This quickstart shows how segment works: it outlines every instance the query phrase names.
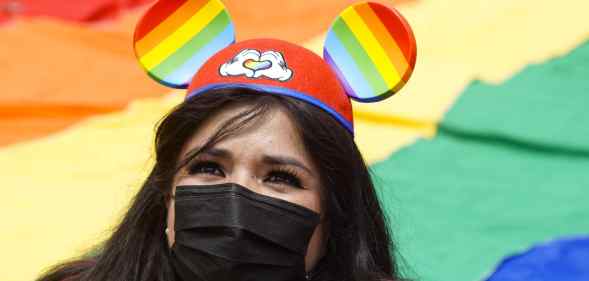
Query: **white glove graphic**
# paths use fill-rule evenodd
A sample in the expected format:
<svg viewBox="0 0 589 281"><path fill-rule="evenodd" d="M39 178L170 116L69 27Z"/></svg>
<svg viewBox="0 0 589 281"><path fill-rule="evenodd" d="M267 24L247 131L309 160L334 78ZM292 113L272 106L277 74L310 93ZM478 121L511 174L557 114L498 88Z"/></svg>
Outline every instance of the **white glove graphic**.
<svg viewBox="0 0 589 281"><path fill-rule="evenodd" d="M273 51L269 51L262 53L259 60L262 61L269 61L272 63L270 68L255 72L254 78L255 77L265 76L272 79L278 80L283 82L289 79L292 75L292 70L288 68L281 53Z"/></svg>
<svg viewBox="0 0 589 281"><path fill-rule="evenodd" d="M258 50L246 49L242 51L231 60L221 66L219 71L222 76L238 76L243 75L249 78L254 78L267 77L267 78L284 82L292 77L293 71L289 69L281 53L274 51L267 51L261 54Z"/></svg>
<svg viewBox="0 0 589 281"><path fill-rule="evenodd" d="M243 65L245 61L250 60L259 60L261 54L257 50L245 49L237 55L230 61L222 65L220 69L220 74L223 76L234 76L245 75L246 77L253 78L254 76L254 70L246 68Z"/></svg>

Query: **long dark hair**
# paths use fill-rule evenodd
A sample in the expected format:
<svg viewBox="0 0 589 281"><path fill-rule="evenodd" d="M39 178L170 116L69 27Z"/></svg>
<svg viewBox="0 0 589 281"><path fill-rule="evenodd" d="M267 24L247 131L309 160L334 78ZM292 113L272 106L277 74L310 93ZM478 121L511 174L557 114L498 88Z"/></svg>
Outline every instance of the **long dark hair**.
<svg viewBox="0 0 589 281"><path fill-rule="evenodd" d="M382 211L367 167L350 133L327 113L308 103L292 98L244 89L218 89L191 98L176 107L159 122L155 139L156 163L140 190L133 200L128 211L110 238L103 243L95 255L57 266L38 279L38 281L82 280L87 281L171 281L172 275L168 260L169 256L165 233L167 210L166 204L170 197L174 175L179 168L178 161L181 148L207 118L217 111L229 105L250 104L249 109L237 114L226 123L209 141L203 149L240 130L248 123L259 118L272 108L281 107L291 116L306 149L319 170L320 181L324 189L323 204L327 220L325 237L328 237L327 257L327 269L332 280L345 281L401 280L393 252L395 251L385 216Z"/></svg>

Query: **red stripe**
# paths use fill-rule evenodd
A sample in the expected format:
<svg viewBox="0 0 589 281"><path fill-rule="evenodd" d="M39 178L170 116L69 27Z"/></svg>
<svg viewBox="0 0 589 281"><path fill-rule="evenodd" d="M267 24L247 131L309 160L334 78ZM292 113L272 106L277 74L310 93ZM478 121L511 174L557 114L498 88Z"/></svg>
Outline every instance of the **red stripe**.
<svg viewBox="0 0 589 281"><path fill-rule="evenodd" d="M411 69L415 64L416 54L416 45L414 36L410 26L400 14L393 9L390 9L380 4L371 2L368 3L374 12L384 24L388 31L397 43L408 63Z"/></svg>
<svg viewBox="0 0 589 281"><path fill-rule="evenodd" d="M164 1L159 1L151 7L141 19L137 26L134 36L135 42L140 40L152 30L183 5L187 0L162 0ZM189 0L194 1L196 0Z"/></svg>

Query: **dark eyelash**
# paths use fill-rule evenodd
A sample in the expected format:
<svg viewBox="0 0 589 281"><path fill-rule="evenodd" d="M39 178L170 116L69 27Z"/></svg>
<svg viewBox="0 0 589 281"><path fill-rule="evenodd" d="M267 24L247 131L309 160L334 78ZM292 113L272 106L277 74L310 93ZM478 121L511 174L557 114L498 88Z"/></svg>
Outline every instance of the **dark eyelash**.
<svg viewBox="0 0 589 281"><path fill-rule="evenodd" d="M188 174L192 175L200 173L210 174L220 176L224 176L224 172L223 171L222 166L215 162L211 161L194 161L196 162L190 164L188 168Z"/></svg>
<svg viewBox="0 0 589 281"><path fill-rule="evenodd" d="M288 169L280 168L282 169L277 169L270 171L269 176L270 177L274 177L278 176L283 178L276 183L290 185L299 188L303 188L302 185L301 181L297 175L297 173Z"/></svg>

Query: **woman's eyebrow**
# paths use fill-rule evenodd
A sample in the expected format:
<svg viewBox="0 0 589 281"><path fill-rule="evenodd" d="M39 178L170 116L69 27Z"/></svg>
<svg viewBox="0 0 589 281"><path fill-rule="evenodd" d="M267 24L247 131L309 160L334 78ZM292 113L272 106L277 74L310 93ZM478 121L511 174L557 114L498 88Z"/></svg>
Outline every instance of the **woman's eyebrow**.
<svg viewBox="0 0 589 281"><path fill-rule="evenodd" d="M226 159L231 157L231 152L225 149L221 149L212 147L212 148L205 149L199 152L201 153L198 154L204 154L220 158L222 158ZM192 157L196 156L195 154L202 148L200 147L195 147L187 152L184 157L185 159L188 157Z"/></svg>
<svg viewBox="0 0 589 281"><path fill-rule="evenodd" d="M202 154L206 154L212 156L214 156L220 158L226 158L224 159L230 158L232 154L231 153L229 150L216 148L208 148L210 149L206 149L201 152Z"/></svg>
<svg viewBox="0 0 589 281"><path fill-rule="evenodd" d="M313 175L313 172L307 167L299 161L291 157L281 156L266 155L262 158L262 162L269 165L290 165L298 167L304 170L308 173L312 175Z"/></svg>

